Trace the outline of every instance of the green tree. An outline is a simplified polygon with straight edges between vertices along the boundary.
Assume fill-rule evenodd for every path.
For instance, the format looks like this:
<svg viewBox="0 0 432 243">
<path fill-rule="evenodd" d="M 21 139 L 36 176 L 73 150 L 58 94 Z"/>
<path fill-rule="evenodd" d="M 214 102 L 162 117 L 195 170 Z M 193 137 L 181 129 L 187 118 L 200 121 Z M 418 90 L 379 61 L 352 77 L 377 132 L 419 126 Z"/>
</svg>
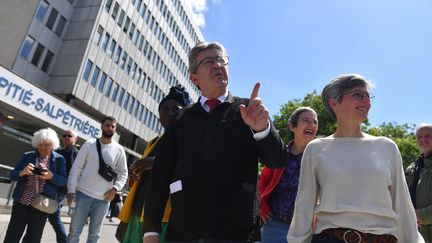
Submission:
<svg viewBox="0 0 432 243">
<path fill-rule="evenodd" d="M 372 135 L 377 136 L 383 136 L 388 137 L 394 141 L 397 145 L 400 151 L 403 160 L 404 168 L 405 168 L 415 160 L 419 154 L 419 151 L 416 145 L 416 140 L 415 136 L 414 131 L 415 126 L 413 125 L 403 124 L 401 125 L 394 122 L 392 123 L 384 123 L 377 127 L 369 128 L 366 132 Z"/>
</svg>

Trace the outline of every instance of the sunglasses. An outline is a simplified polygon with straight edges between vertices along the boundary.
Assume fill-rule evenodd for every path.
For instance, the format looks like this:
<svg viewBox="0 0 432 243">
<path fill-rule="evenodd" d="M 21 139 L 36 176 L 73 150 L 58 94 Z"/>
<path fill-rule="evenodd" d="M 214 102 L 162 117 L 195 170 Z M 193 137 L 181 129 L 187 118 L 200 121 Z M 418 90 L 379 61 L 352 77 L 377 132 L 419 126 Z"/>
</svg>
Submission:
<svg viewBox="0 0 432 243">
<path fill-rule="evenodd" d="M 71 135 L 65 134 L 61 136 L 64 138 L 69 137 L 70 138 L 74 136 Z"/>
</svg>

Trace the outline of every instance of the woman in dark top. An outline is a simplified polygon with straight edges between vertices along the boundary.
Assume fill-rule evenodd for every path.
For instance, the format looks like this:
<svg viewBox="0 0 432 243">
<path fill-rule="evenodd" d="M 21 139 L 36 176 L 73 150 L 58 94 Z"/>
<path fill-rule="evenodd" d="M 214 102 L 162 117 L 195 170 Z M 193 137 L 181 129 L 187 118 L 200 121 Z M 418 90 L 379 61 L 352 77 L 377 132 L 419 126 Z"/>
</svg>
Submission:
<svg viewBox="0 0 432 243">
<path fill-rule="evenodd" d="M 117 236 L 118 240 L 125 243 L 141 243 L 143 235 L 142 232 L 142 221 L 141 217 L 143 212 L 143 207 L 145 200 L 146 185 L 152 169 L 155 156 L 157 152 L 162 135 L 157 137 L 150 141 L 145 150 L 142 158 L 130 166 L 130 179 L 134 180 L 133 185 L 122 209 L 119 215 L 119 219 L 122 221 L 121 225 L 129 224 L 126 226 L 119 226 L 121 227 L 125 227 L 126 229 L 119 228 Z M 159 111 L 160 121 L 165 130 L 168 127 L 171 120 L 178 110 L 190 104 L 189 95 L 182 86 L 175 86 L 170 89 L 169 93 L 159 104 Z M 168 203 L 163 220 L 165 229 L 168 222 L 169 214 L 171 210 L 169 202 Z M 162 232 L 161 238 L 161 242 L 164 242 L 164 232 Z M 124 235 L 121 235 L 120 231 L 124 230 Z"/>
<path fill-rule="evenodd" d="M 307 144 L 315 138 L 318 128 L 317 114 L 311 107 L 299 107 L 291 115 L 288 126 L 294 138 L 288 145 L 288 163 L 284 168 L 278 169 L 271 169 L 265 166 L 261 174 L 259 182 L 260 200 L 260 215 L 263 225 L 261 234 L 262 242 L 267 243 L 287 242 L 287 235 L 294 209 L 294 204 L 297 193 L 300 165 L 303 152 Z"/>
</svg>

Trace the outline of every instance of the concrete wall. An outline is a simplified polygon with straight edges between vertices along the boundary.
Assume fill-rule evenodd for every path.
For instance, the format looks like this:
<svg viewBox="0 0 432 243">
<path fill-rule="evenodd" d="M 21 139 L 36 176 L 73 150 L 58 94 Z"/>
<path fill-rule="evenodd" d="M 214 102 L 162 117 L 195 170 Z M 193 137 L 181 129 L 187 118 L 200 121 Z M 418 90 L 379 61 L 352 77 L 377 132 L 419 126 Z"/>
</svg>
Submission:
<svg viewBox="0 0 432 243">
<path fill-rule="evenodd" d="M 0 0 L 0 44 L 0 64 L 7 68 L 11 69 L 20 50 L 23 41 L 33 17 L 36 8 L 39 2 L 38 0 Z"/>
</svg>

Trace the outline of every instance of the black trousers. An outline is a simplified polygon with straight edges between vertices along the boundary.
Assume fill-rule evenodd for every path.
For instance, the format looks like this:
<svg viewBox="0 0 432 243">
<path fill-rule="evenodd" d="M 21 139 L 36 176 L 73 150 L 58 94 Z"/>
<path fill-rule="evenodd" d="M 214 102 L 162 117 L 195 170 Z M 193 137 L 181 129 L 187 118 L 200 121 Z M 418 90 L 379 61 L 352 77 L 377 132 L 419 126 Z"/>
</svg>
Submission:
<svg viewBox="0 0 432 243">
<path fill-rule="evenodd" d="M 14 202 L 12 209 L 11 217 L 8 226 L 5 238 L 4 243 L 18 243 L 20 240 L 27 226 L 26 233 L 23 240 L 23 243 L 40 243 L 42 236 L 44 227 L 48 217 L 48 214 L 40 211 L 34 208 L 30 205 L 24 205 L 18 202 Z"/>
</svg>

